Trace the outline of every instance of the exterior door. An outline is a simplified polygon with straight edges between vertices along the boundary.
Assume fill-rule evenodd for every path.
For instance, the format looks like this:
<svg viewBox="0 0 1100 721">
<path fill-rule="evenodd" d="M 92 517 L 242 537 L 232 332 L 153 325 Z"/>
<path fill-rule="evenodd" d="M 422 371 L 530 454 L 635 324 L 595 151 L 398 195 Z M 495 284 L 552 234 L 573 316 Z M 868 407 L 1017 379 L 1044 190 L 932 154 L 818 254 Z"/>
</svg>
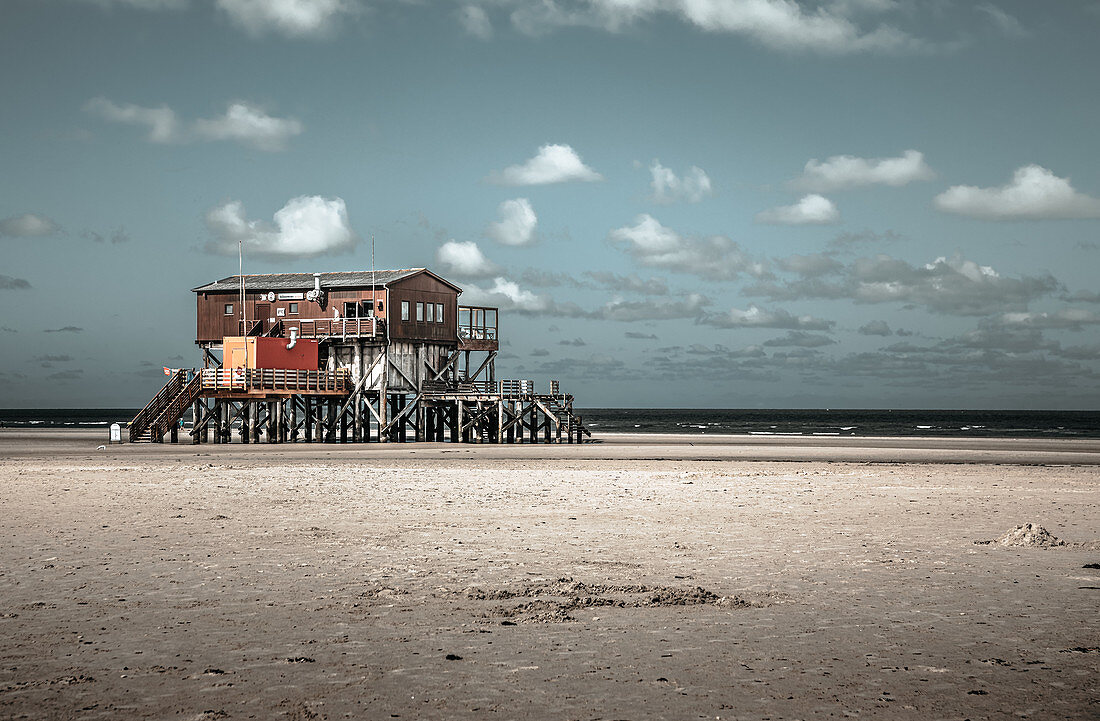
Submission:
<svg viewBox="0 0 1100 721">
<path fill-rule="evenodd" d="M 269 303 L 257 303 L 255 306 L 255 320 L 258 321 L 258 327 L 261 335 L 268 330 L 270 325 L 269 318 L 271 314 L 271 307 Z"/>
</svg>

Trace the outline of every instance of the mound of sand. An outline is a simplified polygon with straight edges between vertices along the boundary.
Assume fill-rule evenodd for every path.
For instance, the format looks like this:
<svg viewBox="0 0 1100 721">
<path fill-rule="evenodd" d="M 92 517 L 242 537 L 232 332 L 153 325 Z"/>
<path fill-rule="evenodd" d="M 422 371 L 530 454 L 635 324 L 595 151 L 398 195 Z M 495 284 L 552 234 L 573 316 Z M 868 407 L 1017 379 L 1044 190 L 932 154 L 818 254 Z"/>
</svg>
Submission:
<svg viewBox="0 0 1100 721">
<path fill-rule="evenodd" d="M 1028 523 L 1016 527 L 996 540 L 1000 545 L 1014 547 L 1035 547 L 1048 548 L 1066 546 L 1065 542 L 1055 537 L 1043 527 L 1036 524 Z"/>
</svg>

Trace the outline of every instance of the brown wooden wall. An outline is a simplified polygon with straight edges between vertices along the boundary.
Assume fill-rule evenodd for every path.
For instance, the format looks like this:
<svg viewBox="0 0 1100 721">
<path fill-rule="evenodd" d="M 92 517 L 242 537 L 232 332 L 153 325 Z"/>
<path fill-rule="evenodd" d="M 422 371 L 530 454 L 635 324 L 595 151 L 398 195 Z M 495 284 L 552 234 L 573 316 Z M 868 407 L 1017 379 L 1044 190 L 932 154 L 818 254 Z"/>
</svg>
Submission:
<svg viewBox="0 0 1100 721">
<path fill-rule="evenodd" d="M 326 304 L 323 309 L 315 303 L 304 300 L 267 302 L 260 300 L 261 293 L 246 292 L 246 312 L 250 321 L 257 320 L 258 305 L 268 307 L 263 319 L 264 332 L 271 327 L 270 317 L 278 320 L 332 318 L 334 309 L 338 309 L 343 318 L 345 302 L 373 299 L 382 301 L 383 309 L 375 311 L 378 318 L 389 321 L 389 336 L 396 340 L 428 340 L 446 343 L 457 343 L 457 319 L 458 295 L 455 289 L 424 272 L 389 284 L 389 300 L 384 289 L 358 288 L 326 290 Z M 239 292 L 199 293 L 197 297 L 197 325 L 196 342 L 221 342 L 222 337 L 239 335 Z M 444 322 L 416 322 L 416 302 L 442 303 L 444 307 Z M 401 320 L 401 300 L 410 302 L 410 319 L 406 323 Z M 298 315 L 289 314 L 289 307 L 292 302 L 298 303 Z M 224 304 L 233 304 L 233 314 L 228 316 L 224 312 Z M 284 308 L 284 316 L 277 316 L 277 308 Z M 311 288 L 302 288 L 303 293 Z"/>
<path fill-rule="evenodd" d="M 265 332 L 272 324 L 269 318 L 280 320 L 332 318 L 334 308 L 339 310 L 343 318 L 345 302 L 369 300 L 373 297 L 377 301 L 383 301 L 383 308 L 374 312 L 381 319 L 385 320 L 388 310 L 384 301 L 384 289 L 379 289 L 373 292 L 369 288 L 332 290 L 326 293 L 326 303 L 323 309 L 317 304 L 303 299 L 294 301 L 287 300 L 270 302 L 261 299 L 261 294 L 257 292 L 246 292 L 246 310 L 249 321 L 260 320 L 257 316 L 258 306 L 268 308 L 263 320 Z M 239 292 L 199 293 L 197 295 L 197 325 L 196 342 L 220 342 L 223 337 L 238 335 L 240 315 L 239 305 L 240 299 Z M 224 315 L 225 304 L 233 304 L 233 316 Z M 289 313 L 291 303 L 297 303 L 298 314 Z M 279 317 L 276 311 L 283 308 L 285 315 Z"/>
<path fill-rule="evenodd" d="M 430 340 L 451 343 L 457 342 L 457 320 L 458 294 L 456 290 L 426 273 L 422 273 L 389 284 L 389 319 L 389 336 L 395 340 Z M 444 309 L 444 322 L 416 322 L 416 306 L 417 302 L 443 303 Z M 409 321 L 401 321 L 401 301 L 409 302 Z"/>
</svg>

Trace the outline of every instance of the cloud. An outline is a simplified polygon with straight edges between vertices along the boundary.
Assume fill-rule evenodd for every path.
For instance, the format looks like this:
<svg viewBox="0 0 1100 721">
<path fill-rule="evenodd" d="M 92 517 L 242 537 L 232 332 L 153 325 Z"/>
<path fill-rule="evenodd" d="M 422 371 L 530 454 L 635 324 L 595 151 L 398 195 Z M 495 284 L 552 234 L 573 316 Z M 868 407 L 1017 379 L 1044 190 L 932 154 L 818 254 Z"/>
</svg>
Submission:
<svg viewBox="0 0 1100 721">
<path fill-rule="evenodd" d="M 57 381 L 65 381 L 80 380 L 83 375 L 83 369 L 72 369 L 53 373 L 46 376 L 47 379 Z"/>
<path fill-rule="evenodd" d="M 81 237 L 92 240 L 97 243 L 105 243 L 109 238 L 110 244 L 119 244 L 129 242 L 131 238 L 124 228 L 120 227 L 111 233 L 108 239 L 101 234 L 91 230 L 85 230 L 81 233 Z"/>
<path fill-rule="evenodd" d="M 654 334 L 649 334 L 637 332 L 628 331 L 624 333 L 624 337 L 629 339 L 650 340 L 658 340 L 658 336 Z"/>
<path fill-rule="evenodd" d="M 776 207 L 756 214 L 755 219 L 756 223 L 771 224 L 799 225 L 810 224 L 833 224 L 839 222 L 840 214 L 835 204 L 830 200 L 818 194 L 811 194 L 803 197 L 794 205 Z"/>
<path fill-rule="evenodd" d="M 617 32 L 660 15 L 670 15 L 705 32 L 730 34 L 747 37 L 767 47 L 794 52 L 806 51 L 827 54 L 842 54 L 877 51 L 902 52 L 923 49 L 924 43 L 887 24 L 865 32 L 849 16 L 883 3 L 847 2 L 806 10 L 792 0 L 591 0 L 582 4 L 559 0 L 541 0 L 524 3 L 511 14 L 512 23 L 522 32 L 537 35 L 562 27 L 588 27 Z"/>
<path fill-rule="evenodd" d="M 25 279 L 0 274 L 0 290 L 24 290 L 29 289 L 33 286 Z"/>
<path fill-rule="evenodd" d="M 682 177 L 677 176 L 672 170 L 661 165 L 657 159 L 650 167 L 652 179 L 651 184 L 653 191 L 652 200 L 658 203 L 667 204 L 682 200 L 691 203 L 697 203 L 713 194 L 711 181 L 705 170 L 693 165 Z"/>
<path fill-rule="evenodd" d="M 663 279 L 652 277 L 645 279 L 641 278 L 635 274 L 624 275 L 603 271 L 585 271 L 582 275 L 597 287 L 618 292 L 632 292 L 647 295 L 667 295 L 669 291 L 668 285 Z"/>
<path fill-rule="evenodd" d="M 892 332 L 889 326 L 885 321 L 879 320 L 872 320 L 858 329 L 858 332 L 863 335 L 874 336 L 891 336 Z"/>
<path fill-rule="evenodd" d="M 494 278 L 492 286 L 484 287 L 471 283 L 466 285 L 462 298 L 464 304 L 493 306 L 523 315 L 548 316 L 559 318 L 577 318 L 626 322 L 699 318 L 704 307 L 711 302 L 705 296 L 695 293 L 686 295 L 676 300 L 657 303 L 649 301 L 628 301 L 616 298 L 594 309 L 583 308 L 574 302 L 560 302 L 550 297 L 536 294 L 522 288 L 515 282 L 499 276 Z M 557 327 L 551 327 L 550 331 L 556 331 Z"/>
<path fill-rule="evenodd" d="M 484 288 L 472 283 L 465 286 L 462 298 L 463 304 L 492 306 L 522 314 L 537 315 L 546 313 L 555 308 L 554 302 L 550 299 L 520 288 L 518 284 L 503 277 L 495 277 L 491 286 Z"/>
<path fill-rule="evenodd" d="M 499 172 L 493 171 L 487 179 L 500 185 L 519 186 L 548 184 L 575 181 L 589 182 L 602 181 L 604 177 L 584 164 L 579 156 L 571 146 L 562 144 L 548 144 L 540 147 L 536 155 L 522 164 L 510 166 Z"/>
<path fill-rule="evenodd" d="M 459 242 L 452 239 L 441 246 L 436 252 L 436 260 L 447 270 L 457 275 L 469 278 L 486 277 L 499 272 L 499 268 L 485 257 L 476 243 L 472 241 Z"/>
<path fill-rule="evenodd" d="M 1100 324 L 1100 313 L 1086 309 L 1065 308 L 1052 312 L 1020 312 L 1003 314 L 999 320 L 1007 326 L 1017 326 L 1044 329 L 1063 329 L 1080 330 L 1086 325 L 1095 325 Z"/>
<path fill-rule="evenodd" d="M 70 355 L 48 355 L 37 356 L 34 360 L 40 362 L 70 362 L 74 360 Z"/>
<path fill-rule="evenodd" d="M 1013 278 L 1002 276 L 989 266 L 983 266 L 957 255 L 950 258 L 940 257 L 922 266 L 914 266 L 905 261 L 881 254 L 870 258 L 859 258 L 835 272 L 822 277 L 760 282 L 743 290 L 744 294 L 761 296 L 776 300 L 821 299 L 849 299 L 859 303 L 877 303 L 894 302 L 925 307 L 935 313 L 960 315 L 982 315 L 1009 310 L 1025 310 L 1030 301 L 1059 290 L 1062 285 L 1050 275 Z"/>
<path fill-rule="evenodd" d="M 796 273 L 804 277 L 816 277 L 836 272 L 842 269 L 843 265 L 833 257 L 825 253 L 815 253 L 806 255 L 795 254 L 776 260 L 776 265 L 783 270 Z"/>
<path fill-rule="evenodd" d="M 244 242 L 244 251 L 250 255 L 273 259 L 292 258 L 307 258 L 350 251 L 360 240 L 350 227 L 344 200 L 340 198 L 328 199 L 318 196 L 298 196 L 288 201 L 274 216 L 274 223 L 246 220 L 243 204 L 239 201 L 229 201 L 207 212 L 204 222 L 215 239 L 205 246 L 208 252 L 224 255 L 236 255 L 239 240 Z"/>
<path fill-rule="evenodd" d="M 545 349 L 537 348 L 531 351 L 530 355 L 533 357 L 545 357 L 550 355 L 549 351 Z"/>
<path fill-rule="evenodd" d="M 585 314 L 586 317 L 627 322 L 685 319 L 698 319 L 702 314 L 705 306 L 710 305 L 710 301 L 706 296 L 693 292 L 675 301 L 666 300 L 660 303 L 654 303 L 650 301 L 625 301 L 621 299 L 614 299 L 595 311 Z"/>
<path fill-rule="evenodd" d="M 42 237 L 52 235 L 60 231 L 60 226 L 53 220 L 45 216 L 32 213 L 25 213 L 21 215 L 11 216 L 0 220 L 0 237 Z"/>
<path fill-rule="evenodd" d="M 86 2 L 99 5 L 106 8 L 115 5 L 126 5 L 135 8 L 149 10 L 176 9 L 185 7 L 190 0 L 83 0 Z"/>
<path fill-rule="evenodd" d="M 830 192 L 871 185 L 903 186 L 915 181 L 934 179 L 935 174 L 925 162 L 922 153 L 915 150 L 907 150 L 900 157 L 867 159 L 848 155 L 833 156 L 823 161 L 812 159 L 807 162 L 801 176 L 791 181 L 788 185 L 799 190 L 820 193 Z"/>
<path fill-rule="evenodd" d="M 166 105 L 155 108 L 144 107 L 132 104 L 116 104 L 102 96 L 89 100 L 85 106 L 85 110 L 113 122 L 142 126 L 146 126 L 148 130 L 147 138 L 150 142 L 163 143 L 179 142 L 182 131 L 174 111 Z"/>
<path fill-rule="evenodd" d="M 52 329 L 46 329 L 42 332 L 49 333 L 76 333 L 83 332 L 84 329 L 80 327 L 70 326 L 60 327 L 62 328 Z"/>
<path fill-rule="evenodd" d="M 571 340 L 563 339 L 558 342 L 559 345 L 579 347 L 588 345 L 583 339 L 579 338 L 575 338 Z"/>
<path fill-rule="evenodd" d="M 232 102 L 223 115 L 208 119 L 197 119 L 189 124 L 179 120 L 175 112 L 165 104 L 155 108 L 144 107 L 132 104 L 117 104 L 103 97 L 96 97 L 85 104 L 85 110 L 113 122 L 142 126 L 148 129 L 147 141 L 164 144 L 209 141 L 233 141 L 262 151 L 271 152 L 284 150 L 289 139 L 303 132 L 304 126 L 299 120 L 292 118 L 280 118 L 269 115 L 260 108 L 245 102 Z"/>
<path fill-rule="evenodd" d="M 829 330 L 836 322 L 808 315 L 796 316 L 783 309 L 764 310 L 754 304 L 745 310 L 733 308 L 726 312 L 708 314 L 701 319 L 702 324 L 722 328 L 763 328 L 805 330 Z"/>
<path fill-rule="evenodd" d="M 1010 183 L 1003 186 L 990 188 L 960 185 L 953 186 L 934 198 L 934 206 L 942 211 L 985 220 L 1100 218 L 1100 200 L 1076 191 L 1067 179 L 1056 176 L 1049 170 L 1038 165 L 1032 164 L 1017 169 Z"/>
<path fill-rule="evenodd" d="M 649 214 L 643 214 L 636 217 L 634 225 L 621 227 L 610 232 L 608 238 L 612 244 L 623 249 L 642 265 L 697 275 L 710 280 L 731 280 L 745 274 L 761 277 L 766 275 L 763 265 L 750 259 L 737 243 L 723 236 L 713 236 L 706 238 L 687 238 L 664 226 Z"/>
<path fill-rule="evenodd" d="M 528 245 L 534 242 L 537 223 L 537 216 L 530 203 L 526 197 L 503 201 L 498 208 L 498 214 L 499 220 L 490 224 L 484 234 L 491 239 L 505 245 L 517 246 Z"/>
<path fill-rule="evenodd" d="M 977 11 L 988 15 L 994 27 L 1007 37 L 1018 38 L 1026 37 L 1029 33 L 1023 26 L 1018 19 L 990 3 L 986 3 L 975 7 Z"/>
<path fill-rule="evenodd" d="M 295 118 L 280 118 L 269 115 L 257 107 L 241 102 L 231 103 L 224 115 L 211 119 L 199 119 L 195 121 L 194 132 L 197 137 L 206 140 L 231 140 L 264 151 L 271 152 L 284 150 L 289 139 L 303 132 L 303 124 Z"/>
<path fill-rule="evenodd" d="M 273 32 L 292 38 L 316 38 L 328 35 L 342 17 L 357 13 L 361 7 L 356 0 L 216 0 L 217 7 L 235 23 L 251 35 L 258 36 Z"/>
<path fill-rule="evenodd" d="M 786 347 L 815 348 L 835 344 L 835 340 L 827 336 L 819 334 L 808 333 L 804 331 L 789 331 L 785 336 L 768 340 L 762 344 L 766 347 Z"/>
<path fill-rule="evenodd" d="M 461 24 L 468 34 L 482 40 L 490 40 L 493 34 L 493 30 L 491 22 L 485 10 L 479 6 L 475 5 L 466 5 L 458 10 L 458 16 Z"/>
</svg>

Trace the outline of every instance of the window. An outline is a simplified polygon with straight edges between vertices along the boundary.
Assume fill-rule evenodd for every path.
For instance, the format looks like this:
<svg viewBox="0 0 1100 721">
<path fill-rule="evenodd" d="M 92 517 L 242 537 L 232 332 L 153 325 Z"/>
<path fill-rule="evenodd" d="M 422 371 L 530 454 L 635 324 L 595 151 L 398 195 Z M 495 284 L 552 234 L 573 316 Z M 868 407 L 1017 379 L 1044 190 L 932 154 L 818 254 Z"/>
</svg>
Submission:
<svg viewBox="0 0 1100 721">
<path fill-rule="evenodd" d="M 365 299 L 360 302 L 360 317 L 370 318 L 374 316 L 373 300 L 369 299 Z"/>
<path fill-rule="evenodd" d="M 409 301 L 401 301 L 401 321 L 409 321 Z"/>
<path fill-rule="evenodd" d="M 233 304 L 224 304 L 224 315 L 230 316 L 234 314 L 234 308 Z"/>
<path fill-rule="evenodd" d="M 443 309 L 444 307 L 442 303 L 438 303 L 436 306 L 436 320 L 438 323 L 442 323 L 444 318 L 444 313 Z"/>
<path fill-rule="evenodd" d="M 298 314 L 298 303 L 294 302 L 290 303 L 289 304 L 288 314 Z"/>
<path fill-rule="evenodd" d="M 430 303 L 426 303 L 426 322 L 434 322 L 434 304 Z"/>
<path fill-rule="evenodd" d="M 424 302 L 416 302 L 416 318 L 417 322 L 424 322 Z"/>
<path fill-rule="evenodd" d="M 358 318 L 358 303 L 354 301 L 344 302 L 343 315 L 346 318 Z"/>
</svg>

